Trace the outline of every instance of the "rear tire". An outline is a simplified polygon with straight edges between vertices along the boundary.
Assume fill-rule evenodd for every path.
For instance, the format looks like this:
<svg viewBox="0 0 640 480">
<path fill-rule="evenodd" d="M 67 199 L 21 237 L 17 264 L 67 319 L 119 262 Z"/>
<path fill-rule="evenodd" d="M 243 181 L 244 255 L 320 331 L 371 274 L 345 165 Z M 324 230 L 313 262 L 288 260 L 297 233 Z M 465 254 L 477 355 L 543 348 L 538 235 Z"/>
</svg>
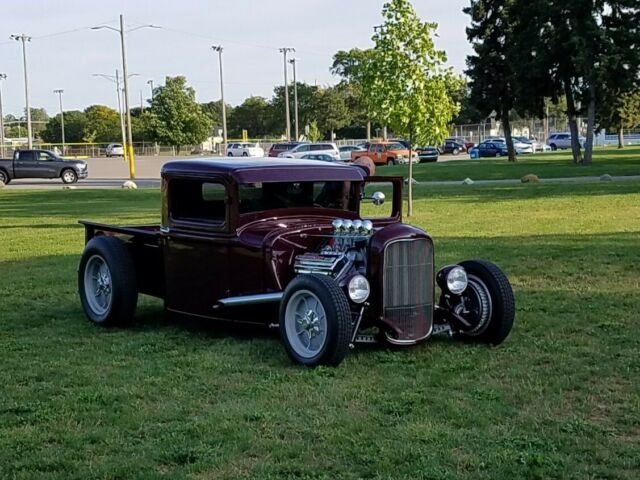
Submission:
<svg viewBox="0 0 640 480">
<path fill-rule="evenodd" d="M 61 172 L 61 178 L 64 184 L 72 184 L 77 182 L 78 181 L 78 177 L 75 171 L 71 169 L 66 169 Z"/>
<path fill-rule="evenodd" d="M 135 265 L 127 248 L 121 240 L 115 237 L 99 236 L 90 240 L 87 244 L 82 255 L 78 271 L 78 288 L 82 306 L 89 320 L 96 324 L 104 326 L 125 325 L 131 322 L 136 309 L 138 296 Z"/>
<path fill-rule="evenodd" d="M 338 366 L 348 353 L 352 330 L 351 310 L 346 295 L 333 278 L 319 275 L 305 275 L 297 276 L 286 288 L 280 307 L 279 328 L 283 344 L 288 355 L 295 362 L 312 367 L 320 365 Z"/>
<path fill-rule="evenodd" d="M 396 161 L 393 159 L 389 159 L 387 162 L 387 166 L 392 166 L 396 165 Z"/>
<path fill-rule="evenodd" d="M 470 310 L 469 314 L 477 316 L 467 317 L 473 324 L 469 331 L 459 332 L 462 337 L 489 344 L 498 345 L 504 341 L 512 329 L 515 317 L 515 301 L 513 291 L 510 282 L 502 270 L 494 264 L 485 260 L 470 260 L 459 263 L 467 272 L 469 284 L 462 296 L 466 298 L 465 303 Z M 477 312 L 473 312 L 473 306 L 477 308 Z"/>
<path fill-rule="evenodd" d="M 461 151 L 457 148 L 454 148 L 452 152 L 453 155 L 458 155 L 460 152 Z"/>
<path fill-rule="evenodd" d="M 557 149 L 557 148 L 556 144 L 550 144 L 550 147 L 552 151 L 556 151 Z"/>
<path fill-rule="evenodd" d="M 4 170 L 0 170 L 0 183 L 4 184 L 5 185 L 9 184 L 11 180 L 8 175 Z"/>
<path fill-rule="evenodd" d="M 248 155 L 247 152 L 243 152 L 242 156 L 245 157 L 249 156 Z"/>
</svg>

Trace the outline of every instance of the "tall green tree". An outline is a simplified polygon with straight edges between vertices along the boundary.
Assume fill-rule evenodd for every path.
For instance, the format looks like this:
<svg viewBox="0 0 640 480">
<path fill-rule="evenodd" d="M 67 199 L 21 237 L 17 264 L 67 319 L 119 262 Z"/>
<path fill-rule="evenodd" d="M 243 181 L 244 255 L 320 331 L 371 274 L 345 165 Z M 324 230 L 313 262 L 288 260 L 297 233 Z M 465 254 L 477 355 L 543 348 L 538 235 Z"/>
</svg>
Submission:
<svg viewBox="0 0 640 480">
<path fill-rule="evenodd" d="M 43 130 L 44 130 L 49 119 L 49 115 L 44 108 L 31 107 L 30 109 L 32 125 L 32 131 L 35 138 L 41 138 L 41 134 Z M 26 119 L 26 108 L 25 110 L 25 121 Z"/>
<path fill-rule="evenodd" d="M 64 111 L 65 133 L 65 141 L 68 143 L 78 143 L 83 142 L 87 121 L 85 113 L 80 111 Z M 55 143 L 62 143 L 61 126 L 61 116 L 59 114 L 50 118 L 41 134 L 42 139 L 46 142 Z"/>
<path fill-rule="evenodd" d="M 512 0 L 472 0 L 470 6 L 463 11 L 471 17 L 471 24 L 467 29 L 467 36 L 473 47 L 474 54 L 467 57 L 467 74 L 469 78 L 470 102 L 486 117 L 495 112 L 495 118 L 502 121 L 510 162 L 516 162 L 516 157 L 511 132 L 510 115 L 515 105 L 515 71 L 511 60 L 513 27 L 511 15 Z"/>
<path fill-rule="evenodd" d="M 432 38 L 438 25 L 420 20 L 409 0 L 392 0 L 383 6 L 382 15 L 385 23 L 374 33 L 373 40 L 375 44 L 371 61 L 367 63 L 363 85 L 363 90 L 375 118 L 392 129 L 396 134 L 409 137 L 411 141 L 420 144 L 440 144 L 448 135 L 450 122 L 460 109 L 447 94 L 451 77 L 450 71 L 445 68 L 446 53 L 437 49 Z M 413 164 L 409 161 L 409 198 L 408 215 L 412 215 L 412 182 Z"/>
<path fill-rule="evenodd" d="M 319 109 L 320 95 L 320 87 L 302 82 L 297 82 L 298 100 L 299 133 L 305 132 L 305 128 L 313 120 L 319 120 L 320 113 Z M 283 86 L 278 86 L 274 88 L 274 93 L 270 103 L 272 109 L 273 123 L 272 127 L 275 131 L 273 133 L 279 134 L 284 130 L 285 106 L 285 92 Z M 293 114 L 295 106 L 294 103 L 293 86 L 290 86 L 289 97 L 289 107 L 292 118 L 292 128 L 294 128 L 294 123 L 295 119 Z"/>
<path fill-rule="evenodd" d="M 598 110 L 598 125 L 606 129 L 618 132 L 618 148 L 624 148 L 624 130 L 636 127 L 640 124 L 640 90 L 636 90 L 630 93 L 622 94 L 620 92 L 607 94 L 608 101 L 601 104 Z"/>
<path fill-rule="evenodd" d="M 316 120 L 321 131 L 327 134 L 329 139 L 333 140 L 335 131 L 349 124 L 352 118 L 347 103 L 347 94 L 348 90 L 339 84 L 338 86 L 321 89 L 318 93 L 318 110 L 316 114 Z"/>
<path fill-rule="evenodd" d="M 165 85 L 157 87 L 154 92 L 154 98 L 149 112 L 151 116 L 150 121 L 150 127 L 153 133 L 154 139 L 161 143 L 167 144 L 176 147 L 179 153 L 182 145 L 193 145 L 201 143 L 212 133 L 212 120 L 195 100 L 195 90 L 187 85 L 187 80 L 183 75 L 175 77 L 166 77 Z"/>
<path fill-rule="evenodd" d="M 121 137 L 120 117 L 117 111 L 104 105 L 92 105 L 84 110 L 86 121 L 85 127 L 83 133 L 83 141 L 91 143 L 95 142 L 102 143 L 117 142 Z M 66 121 L 65 123 L 65 131 L 66 129 Z"/>
</svg>

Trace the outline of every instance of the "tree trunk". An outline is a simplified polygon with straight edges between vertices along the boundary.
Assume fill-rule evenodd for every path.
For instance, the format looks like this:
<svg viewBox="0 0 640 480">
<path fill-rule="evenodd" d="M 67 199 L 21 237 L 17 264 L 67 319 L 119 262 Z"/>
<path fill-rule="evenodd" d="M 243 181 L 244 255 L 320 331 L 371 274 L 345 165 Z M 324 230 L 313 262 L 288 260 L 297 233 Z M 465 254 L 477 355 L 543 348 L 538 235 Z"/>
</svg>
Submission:
<svg viewBox="0 0 640 480">
<path fill-rule="evenodd" d="M 516 162 L 516 153 L 514 148 L 511 128 L 509 116 L 509 112 L 508 110 L 504 112 L 503 111 L 502 116 L 503 128 L 505 136 L 506 146 L 507 144 L 508 158 L 509 162 Z"/>
<path fill-rule="evenodd" d="M 577 123 L 577 113 L 573 94 L 569 80 L 565 79 L 563 82 L 564 89 L 567 102 L 567 115 L 569 128 L 571 135 L 571 141 L 573 158 L 573 162 L 577 164 L 582 161 L 579 139 L 579 133 Z"/>
<path fill-rule="evenodd" d="M 371 122 L 369 121 L 367 122 L 366 131 L 367 141 L 371 142 Z"/>
<path fill-rule="evenodd" d="M 589 100 L 587 112 L 587 130 L 585 150 L 585 154 L 581 164 L 585 165 L 592 165 L 594 130 L 595 114 L 596 91 L 594 82 L 590 80 L 589 89 Z"/>
<path fill-rule="evenodd" d="M 622 149 L 623 147 L 624 149 L 624 129 L 622 125 L 621 125 L 618 130 L 618 148 Z"/>
</svg>

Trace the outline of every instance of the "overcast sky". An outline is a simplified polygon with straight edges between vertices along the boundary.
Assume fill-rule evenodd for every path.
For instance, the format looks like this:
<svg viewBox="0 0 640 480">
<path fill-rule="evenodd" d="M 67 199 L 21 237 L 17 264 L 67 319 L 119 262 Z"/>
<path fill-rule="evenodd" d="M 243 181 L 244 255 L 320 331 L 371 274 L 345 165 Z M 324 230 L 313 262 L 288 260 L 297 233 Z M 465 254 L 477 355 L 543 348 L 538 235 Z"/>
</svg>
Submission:
<svg viewBox="0 0 640 480">
<path fill-rule="evenodd" d="M 299 80 L 320 85 L 334 84 L 338 80 L 329 73 L 332 56 L 337 50 L 371 46 L 372 25 L 381 24 L 381 0 L 54 0 L 24 0 L 15 2 L 2 2 L 0 29 L 0 72 L 8 75 L 3 84 L 4 113 L 22 114 L 24 107 L 24 90 L 21 49 L 18 42 L 9 40 L 9 35 L 24 33 L 33 37 L 27 48 L 31 107 L 45 107 L 51 115 L 58 112 L 57 96 L 51 91 L 64 88 L 64 110 L 82 109 L 91 104 L 116 105 L 115 85 L 104 79 L 92 77 L 93 73 L 113 74 L 121 65 L 118 33 L 108 30 L 89 30 L 91 26 L 104 24 L 118 26 L 118 14 L 123 13 L 128 28 L 143 24 L 157 24 L 163 29 L 142 29 L 127 36 L 128 72 L 140 74 L 130 80 L 132 103 L 139 104 L 141 90 L 146 100 L 150 95 L 147 80 L 152 79 L 156 85 L 163 83 L 166 76 L 184 75 L 196 90 L 198 101 L 203 102 L 219 98 L 218 64 L 210 46 L 217 43 L 224 45 L 225 91 L 227 103 L 236 105 L 249 95 L 271 96 L 275 84 L 282 84 L 283 71 L 282 56 L 276 48 L 283 46 L 296 47 Z M 439 23 L 437 46 L 447 52 L 450 66 L 461 72 L 470 49 L 465 34 L 467 19 L 462 10 L 469 0 L 412 0 L 421 19 Z"/>
</svg>

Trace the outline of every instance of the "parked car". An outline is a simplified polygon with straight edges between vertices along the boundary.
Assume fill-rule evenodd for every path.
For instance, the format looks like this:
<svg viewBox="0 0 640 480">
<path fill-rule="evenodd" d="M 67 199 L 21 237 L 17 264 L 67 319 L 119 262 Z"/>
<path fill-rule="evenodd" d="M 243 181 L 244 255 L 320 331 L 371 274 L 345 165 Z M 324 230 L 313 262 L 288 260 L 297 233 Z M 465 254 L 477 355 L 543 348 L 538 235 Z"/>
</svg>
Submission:
<svg viewBox="0 0 640 480">
<path fill-rule="evenodd" d="M 332 155 L 320 153 L 321 154 L 306 154 L 301 157 L 300 158 L 304 160 L 315 160 L 334 163 L 343 160 L 336 160 Z"/>
<path fill-rule="evenodd" d="M 281 153 L 286 152 L 298 146 L 302 142 L 283 142 L 277 143 L 272 144 L 268 152 L 268 157 L 277 157 Z"/>
<path fill-rule="evenodd" d="M 476 147 L 478 151 L 480 157 L 495 157 L 508 156 L 508 150 L 505 142 L 501 142 L 496 140 L 487 140 L 482 142 Z"/>
<path fill-rule="evenodd" d="M 80 179 L 87 178 L 88 174 L 87 162 L 76 160 L 66 160 L 53 152 L 48 150 L 36 150 L 23 150 L 15 151 L 11 159 L 0 159 L 0 183 L 7 184 L 14 179 L 32 178 L 49 179 L 60 178 L 64 183 L 69 184 L 75 183 Z"/>
<path fill-rule="evenodd" d="M 450 137 L 445 140 L 446 143 L 446 141 L 450 141 L 458 143 L 464 145 L 465 149 L 466 152 L 477 145 L 475 142 L 459 137 Z"/>
<path fill-rule="evenodd" d="M 243 143 L 232 143 L 228 144 L 227 149 L 227 156 L 232 157 L 236 156 L 249 157 L 264 157 L 264 150 L 256 143 L 241 142 Z"/>
<path fill-rule="evenodd" d="M 338 148 L 335 143 L 304 143 L 306 144 L 301 144 L 288 151 L 279 154 L 278 157 L 285 158 L 300 158 L 306 154 L 311 153 L 319 154 L 321 153 L 329 155 L 338 160 L 340 157 Z"/>
<path fill-rule="evenodd" d="M 416 227 L 402 223 L 403 177 L 368 177 L 360 167 L 307 160 L 211 159 L 167 162 L 162 168 L 162 220 L 161 225 L 116 226 L 84 221 L 86 243 L 77 274 L 80 303 L 89 320 L 101 326 L 125 325 L 133 320 L 139 293 L 162 298 L 166 311 L 212 321 L 220 320 L 277 327 L 284 347 L 291 360 L 308 366 L 339 365 L 354 344 L 382 342 L 400 347 L 418 344 L 438 333 L 469 341 L 499 345 L 507 337 L 514 322 L 516 302 L 507 276 L 494 264 L 484 260 L 469 260 L 435 270 L 434 245 L 431 235 Z M 392 188 L 390 214 L 369 219 L 362 209 L 366 201 L 381 206 L 386 200 L 382 191 L 371 192 L 383 181 Z"/>
<path fill-rule="evenodd" d="M 105 148 L 105 153 L 106 157 L 120 156 L 124 156 L 124 149 L 122 144 L 110 144 Z"/>
<path fill-rule="evenodd" d="M 466 148 L 464 144 L 460 142 L 453 140 L 445 140 L 444 144 L 440 148 L 440 153 L 449 153 L 455 155 L 466 152 Z"/>
<path fill-rule="evenodd" d="M 416 151 L 418 155 L 420 162 L 438 162 L 439 153 L 437 148 L 432 146 L 427 146 L 425 147 L 416 147 Z"/>
<path fill-rule="evenodd" d="M 339 148 L 339 152 L 340 160 L 347 161 L 351 160 L 351 152 L 354 151 L 361 151 L 365 150 L 362 147 L 354 145 L 347 145 L 345 146 L 340 146 Z"/>
<path fill-rule="evenodd" d="M 402 144 L 395 142 L 370 142 L 368 150 L 359 150 L 351 152 L 351 160 L 354 161 L 361 157 L 369 157 L 377 165 L 386 165 L 407 164 L 409 159 L 409 150 L 405 148 Z M 415 151 L 412 158 L 413 163 L 417 163 L 420 161 Z"/>
<path fill-rule="evenodd" d="M 523 154 L 534 153 L 534 148 L 533 143 L 529 141 L 526 137 L 512 137 L 513 145 L 515 150 L 517 154 Z M 490 139 L 494 142 L 500 142 L 506 146 L 506 139 L 502 137 L 499 137 Z"/>
<path fill-rule="evenodd" d="M 571 133 L 555 133 L 550 135 L 546 142 L 550 147 L 552 151 L 560 149 L 570 149 L 571 147 L 572 136 Z M 579 142 L 583 149 L 586 142 L 586 137 L 579 137 Z"/>
</svg>

